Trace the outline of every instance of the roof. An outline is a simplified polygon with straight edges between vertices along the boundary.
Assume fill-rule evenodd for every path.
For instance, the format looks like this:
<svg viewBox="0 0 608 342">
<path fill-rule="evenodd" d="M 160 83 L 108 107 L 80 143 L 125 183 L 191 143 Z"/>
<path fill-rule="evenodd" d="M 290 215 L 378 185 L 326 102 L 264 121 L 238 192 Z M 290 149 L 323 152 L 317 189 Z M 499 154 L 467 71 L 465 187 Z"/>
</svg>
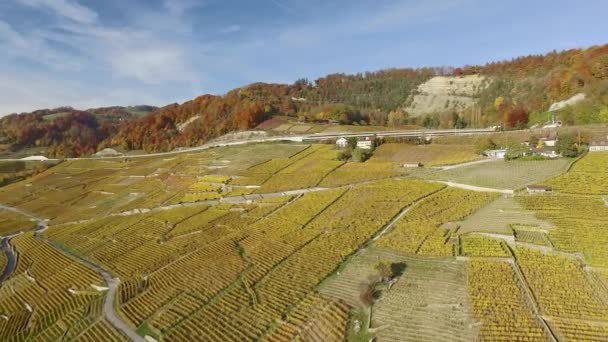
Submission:
<svg viewBox="0 0 608 342">
<path fill-rule="evenodd" d="M 590 146 L 608 146 L 608 141 L 594 141 L 590 143 Z"/>
<path fill-rule="evenodd" d="M 551 190 L 553 189 L 549 186 L 541 185 L 529 185 L 528 184 L 527 189 L 532 190 Z"/>
</svg>

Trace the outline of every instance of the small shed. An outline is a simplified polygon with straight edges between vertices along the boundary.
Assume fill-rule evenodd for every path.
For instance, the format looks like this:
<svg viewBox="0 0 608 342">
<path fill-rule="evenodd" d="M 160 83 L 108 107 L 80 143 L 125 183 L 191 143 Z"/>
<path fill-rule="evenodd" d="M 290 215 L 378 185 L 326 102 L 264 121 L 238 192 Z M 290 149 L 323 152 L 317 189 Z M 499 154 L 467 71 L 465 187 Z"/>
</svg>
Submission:
<svg viewBox="0 0 608 342">
<path fill-rule="evenodd" d="M 506 149 L 498 149 L 494 150 L 488 150 L 483 153 L 490 158 L 495 159 L 504 159 L 506 154 L 508 150 Z"/>
<path fill-rule="evenodd" d="M 407 168 L 412 168 L 423 167 L 423 164 L 421 163 L 406 163 L 402 165 L 402 167 Z"/>
<path fill-rule="evenodd" d="M 527 188 L 528 193 L 532 194 L 539 193 L 543 193 L 552 192 L 552 188 L 550 186 L 540 185 L 528 185 Z"/>
</svg>

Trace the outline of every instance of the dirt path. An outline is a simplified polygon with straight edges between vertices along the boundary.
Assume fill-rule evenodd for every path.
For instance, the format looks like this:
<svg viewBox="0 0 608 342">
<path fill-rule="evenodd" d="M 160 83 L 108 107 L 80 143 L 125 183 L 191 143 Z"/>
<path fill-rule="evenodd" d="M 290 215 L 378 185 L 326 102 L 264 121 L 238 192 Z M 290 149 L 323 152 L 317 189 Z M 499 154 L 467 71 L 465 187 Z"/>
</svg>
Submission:
<svg viewBox="0 0 608 342">
<path fill-rule="evenodd" d="M 484 159 L 467 162 L 456 164 L 451 165 L 441 166 L 432 167 L 432 169 L 445 170 L 450 170 L 463 167 L 490 162 L 492 161 L 496 161 L 496 159 L 491 159 L 487 158 L 489 159 Z"/>
<path fill-rule="evenodd" d="M 461 188 L 461 189 L 479 192 L 493 192 L 505 194 L 514 194 L 514 190 L 508 189 L 499 189 L 482 187 L 466 184 L 452 182 L 446 181 L 437 181 L 437 182 L 445 184 L 451 187 Z"/>
</svg>

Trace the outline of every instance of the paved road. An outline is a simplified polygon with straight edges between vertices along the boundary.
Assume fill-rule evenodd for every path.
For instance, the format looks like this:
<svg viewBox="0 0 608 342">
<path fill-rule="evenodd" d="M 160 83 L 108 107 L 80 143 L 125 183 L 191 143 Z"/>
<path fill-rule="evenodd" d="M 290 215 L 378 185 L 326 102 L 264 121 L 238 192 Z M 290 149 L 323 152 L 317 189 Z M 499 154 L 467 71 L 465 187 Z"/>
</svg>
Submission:
<svg viewBox="0 0 608 342">
<path fill-rule="evenodd" d="M 45 242 L 58 251 L 73 260 L 93 270 L 102 276 L 106 283 L 108 288 L 103 308 L 105 318 L 117 329 L 127 336 L 133 341 L 142 342 L 146 342 L 146 340 L 137 334 L 133 328 L 123 320 L 116 311 L 114 305 L 116 301 L 116 293 L 119 283 L 119 279 L 111 277 L 110 273 L 98 266 L 78 256 L 73 254 L 59 245 L 45 238 L 41 233 L 48 228 L 47 224 L 47 220 L 39 218 L 20 209 L 0 204 L 0 209 L 13 211 L 36 220 L 38 223 L 36 228 L 34 229 L 36 238 Z M 0 278 L 0 284 L 12 274 L 16 265 L 16 259 L 15 254 L 9 242 L 11 237 L 6 237 L 2 239 L 2 249 L 7 255 L 9 262 L 2 274 Z"/>
<path fill-rule="evenodd" d="M 15 270 L 16 266 L 16 261 L 17 261 L 15 253 L 10 243 L 10 237 L 4 237 L 1 241 L 1 248 L 2 252 L 6 255 L 7 263 L 0 277 L 0 287 L 2 286 L 3 282 L 9 278 Z"/>
<path fill-rule="evenodd" d="M 124 321 L 116 311 L 114 304 L 116 303 L 116 292 L 120 282 L 118 278 L 113 278 L 108 272 L 97 265 L 92 263 L 73 254 L 54 242 L 43 238 L 41 234 L 37 233 L 37 238 L 45 242 L 69 258 L 91 269 L 92 269 L 103 277 L 107 285 L 108 289 L 104 303 L 103 310 L 105 318 L 117 329 L 127 336 L 133 341 L 140 342 L 145 342 L 147 341 L 136 333 L 132 326 L 131 326 Z"/>
</svg>

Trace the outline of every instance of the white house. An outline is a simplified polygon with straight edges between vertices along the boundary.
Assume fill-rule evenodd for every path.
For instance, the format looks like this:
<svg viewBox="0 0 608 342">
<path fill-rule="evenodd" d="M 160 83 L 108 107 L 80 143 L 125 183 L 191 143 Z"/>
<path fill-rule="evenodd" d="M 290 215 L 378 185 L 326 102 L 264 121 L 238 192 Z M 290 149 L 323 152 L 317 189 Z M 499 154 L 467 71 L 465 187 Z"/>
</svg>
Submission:
<svg viewBox="0 0 608 342">
<path fill-rule="evenodd" d="M 557 142 L 558 142 L 558 138 L 557 135 L 553 135 L 551 136 L 545 137 L 540 139 L 540 143 L 541 141 L 543 146 L 551 147 L 555 147 Z"/>
<path fill-rule="evenodd" d="M 339 148 L 343 148 L 347 147 L 348 143 L 348 140 L 346 138 L 342 137 L 340 137 L 340 138 L 336 140 L 336 146 Z"/>
<path fill-rule="evenodd" d="M 365 140 L 361 140 L 357 141 L 357 147 L 361 149 L 372 149 L 374 146 L 374 139 L 369 137 L 366 137 Z"/>
<path fill-rule="evenodd" d="M 505 156 L 508 150 L 506 149 L 499 149 L 495 150 L 488 150 L 483 153 L 490 158 L 495 159 L 504 159 Z"/>
</svg>

